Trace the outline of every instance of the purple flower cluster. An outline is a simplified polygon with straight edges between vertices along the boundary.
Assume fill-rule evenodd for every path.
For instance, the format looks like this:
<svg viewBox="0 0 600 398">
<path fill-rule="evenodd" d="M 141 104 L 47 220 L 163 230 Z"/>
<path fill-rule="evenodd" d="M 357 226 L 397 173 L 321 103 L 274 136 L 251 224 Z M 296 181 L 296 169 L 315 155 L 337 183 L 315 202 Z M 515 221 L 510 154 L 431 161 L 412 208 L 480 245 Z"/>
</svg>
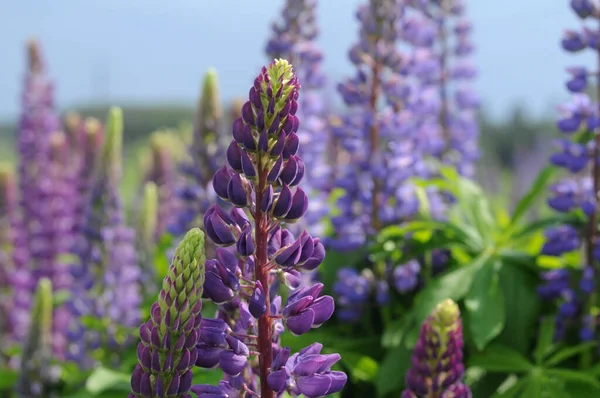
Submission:
<svg viewBox="0 0 600 398">
<path fill-rule="evenodd" d="M 133 230 L 125 225 L 124 212 L 119 192 L 121 178 L 122 136 L 123 123 L 121 109 L 115 108 L 110 110 L 106 127 L 106 137 L 101 156 L 94 174 L 92 187 L 85 210 L 85 220 L 81 234 L 72 249 L 78 260 L 71 269 L 76 280 L 69 305 L 77 319 L 70 331 L 70 339 L 73 343 L 70 348 L 70 358 L 84 363 L 87 358 L 88 350 L 99 345 L 112 345 L 121 343 L 118 327 L 134 327 L 138 325 L 141 300 L 139 292 L 139 267 L 135 250 L 135 235 Z M 95 317 L 104 321 L 108 330 L 88 330 L 83 323 L 85 317 Z"/>
<path fill-rule="evenodd" d="M 541 251 L 543 255 L 559 257 L 565 254 L 582 250 L 585 256 L 580 271 L 566 268 L 549 271 L 542 275 L 543 283 L 537 290 L 543 299 L 558 303 L 555 328 L 555 340 L 564 339 L 569 326 L 580 324 L 579 335 L 582 341 L 592 340 L 597 334 L 596 326 L 599 320 L 593 309 L 596 303 L 592 302 L 597 276 L 597 262 L 600 258 L 596 195 L 600 188 L 600 167 L 597 160 L 600 156 L 600 143 L 597 133 L 596 138 L 587 143 L 567 138 L 559 140 L 555 143 L 556 151 L 550 158 L 551 163 L 566 170 L 568 175 L 551 187 L 548 205 L 557 212 L 562 213 L 581 211 L 589 220 L 589 228 L 580 229 L 570 225 L 553 226 L 544 232 L 546 240 Z M 593 131 L 600 127 L 597 102 L 592 101 L 585 91 L 588 85 L 588 77 L 598 74 L 582 66 L 567 68 L 569 76 L 566 85 L 567 90 L 572 93 L 572 101 L 559 107 L 560 116 L 556 125 L 561 132 L 568 136 L 585 131 Z M 588 48 L 598 53 L 598 28 L 585 27 L 579 32 L 569 30 L 564 33 L 561 44 L 565 51 L 573 53 L 580 52 Z M 596 24 L 600 19 L 600 11 L 594 2 L 587 0 L 571 1 L 571 8 L 581 20 L 593 20 Z"/>
<path fill-rule="evenodd" d="M 18 227 L 15 223 L 17 220 L 15 216 L 18 204 L 17 189 L 17 182 L 12 168 L 7 165 L 3 165 L 0 169 L 0 342 L 0 365 L 2 364 L 3 352 L 13 341 L 13 326 L 12 318 L 14 313 L 11 309 L 14 298 L 12 294 L 12 281 L 15 269 L 14 262 L 14 254 L 15 250 L 19 250 L 15 245 L 16 238 L 15 233 Z"/>
<path fill-rule="evenodd" d="M 298 221 L 308 210 L 308 197 L 298 185 L 304 176 L 306 167 L 299 154 L 299 119 L 297 115 L 300 84 L 287 60 L 275 60 L 262 70 L 249 91 L 249 100 L 242 106 L 242 116 L 233 123 L 233 140 L 227 150 L 228 165 L 218 170 L 213 177 L 213 187 L 219 197 L 234 206 L 229 212 L 214 204 L 204 215 L 204 226 L 209 237 L 219 247 L 216 258 L 206 262 L 206 279 L 204 295 L 219 305 L 217 318 L 202 320 L 197 365 L 206 368 L 220 366 L 226 377 L 218 386 L 199 385 L 191 389 L 201 397 L 223 397 L 247 394 L 270 398 L 281 395 L 285 390 L 294 396 L 320 397 L 341 390 L 346 383 L 346 374 L 330 369 L 340 355 L 323 355 L 320 345 L 311 345 L 293 356 L 288 348 L 281 348 L 279 342 L 281 333 L 286 328 L 295 335 L 301 335 L 318 326 L 330 318 L 335 308 L 332 297 L 321 295 L 323 284 L 302 287 L 301 272 L 315 270 L 324 259 L 325 251 L 322 243 L 304 231 L 296 237 L 283 225 Z M 285 305 L 276 293 L 277 281 L 292 289 Z"/>
<path fill-rule="evenodd" d="M 462 324 L 458 306 L 451 300 L 446 300 L 438 305 L 422 325 L 418 342 L 414 349 L 411 368 L 406 375 L 406 388 L 402 393 L 401 398 L 439 397 L 444 398 L 471 398 L 472 395 L 469 388 L 462 381 L 465 368 L 463 362 L 463 345 Z"/>
<path fill-rule="evenodd" d="M 18 129 L 19 173 L 19 230 L 15 232 L 19 242 L 18 255 L 15 259 L 16 270 L 13 281 L 16 311 L 21 313 L 14 320 L 14 330 L 16 339 L 22 342 L 23 334 L 27 329 L 30 300 L 33 296 L 38 280 L 44 277 L 50 280 L 55 290 L 69 289 L 72 283 L 72 278 L 67 264 L 59 257 L 68 252 L 74 238 L 75 213 L 74 207 L 67 205 L 77 199 L 77 193 L 71 186 L 71 170 L 67 154 L 69 150 L 65 135 L 59 131 L 60 126 L 59 119 L 54 110 L 53 95 L 53 86 L 46 76 L 39 46 L 34 40 L 28 45 L 29 65 L 23 96 L 23 108 Z M 69 320 L 69 311 L 62 305 L 55 309 L 53 333 L 54 353 L 58 358 L 64 358 L 66 343 L 66 326 Z"/>
<path fill-rule="evenodd" d="M 409 179 L 413 177 L 427 178 L 435 175 L 437 161 L 455 166 L 462 174 L 473 175 L 473 162 L 477 159 L 476 139 L 479 131 L 474 117 L 478 100 L 468 87 L 468 81 L 476 77 L 476 72 L 466 58 L 473 52 L 473 46 L 469 40 L 471 26 L 463 17 L 464 7 L 460 1 L 440 2 L 372 0 L 359 8 L 357 15 L 360 25 L 360 41 L 350 49 L 349 58 L 357 69 L 357 76 L 337 87 L 350 112 L 342 116 L 333 129 L 348 157 L 348 162 L 339 170 L 336 185 L 345 192 L 337 202 L 339 214 L 332 219 L 337 238 L 328 240 L 328 244 L 339 250 L 352 250 L 361 246 L 384 226 L 410 219 L 418 211 L 419 203 Z M 443 216 L 446 203 L 441 192 L 431 190 L 428 194 L 434 217 Z M 452 101 L 451 88 L 455 92 Z"/>
<path fill-rule="evenodd" d="M 372 301 L 378 306 L 389 305 L 391 288 L 401 295 L 407 295 L 416 291 L 424 282 L 423 268 L 433 276 L 444 270 L 449 257 L 449 250 L 433 249 L 428 259 L 422 258 L 409 260 L 405 263 L 392 266 L 386 266 L 378 278 L 370 268 L 363 269 L 360 273 L 353 268 L 343 267 L 338 270 L 336 282 L 334 286 L 337 307 L 336 316 L 343 322 L 354 323 L 359 322 L 364 311 L 370 306 Z"/>
<path fill-rule="evenodd" d="M 322 94 L 326 84 L 326 79 L 321 67 L 324 57 L 316 42 L 319 33 L 316 17 L 317 0 L 287 0 L 282 11 L 282 17 L 279 23 L 274 23 L 272 27 L 273 37 L 267 42 L 266 51 L 270 59 L 281 58 L 289 60 L 293 64 L 297 76 L 302 83 L 303 95 L 298 104 L 297 116 L 303 121 L 297 132 L 300 142 L 300 148 L 299 152 L 307 166 L 306 175 L 310 185 L 309 197 L 330 189 L 330 160 L 327 153 L 331 146 L 328 135 L 325 117 L 326 105 Z M 311 218 L 316 224 L 323 215 L 316 213 L 315 209 L 311 208 L 307 213 L 306 218 Z"/>
<path fill-rule="evenodd" d="M 203 83 L 202 91 L 197 107 L 193 135 L 193 141 L 190 149 L 191 161 L 181 165 L 181 171 L 187 178 L 187 183 L 176 190 L 180 201 L 180 207 L 173 219 L 168 226 L 168 231 L 175 236 L 182 235 L 192 226 L 201 222 L 201 217 L 217 198 L 210 187 L 211 177 L 217 170 L 221 162 L 224 158 L 226 145 L 223 141 L 224 136 L 221 125 L 222 113 L 220 101 L 218 83 L 216 71 L 212 69 L 206 73 Z"/>
</svg>

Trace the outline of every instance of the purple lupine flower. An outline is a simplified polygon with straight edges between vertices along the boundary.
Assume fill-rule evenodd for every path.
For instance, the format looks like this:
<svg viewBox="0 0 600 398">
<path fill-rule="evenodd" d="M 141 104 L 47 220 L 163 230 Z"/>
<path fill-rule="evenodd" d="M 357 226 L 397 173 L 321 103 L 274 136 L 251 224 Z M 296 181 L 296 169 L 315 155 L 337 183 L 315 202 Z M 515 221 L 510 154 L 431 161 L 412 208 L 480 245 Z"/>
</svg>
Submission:
<svg viewBox="0 0 600 398">
<path fill-rule="evenodd" d="M 299 100 L 296 115 L 302 122 L 297 131 L 300 146 L 299 153 L 305 164 L 307 181 L 305 185 L 312 204 L 302 222 L 297 224 L 296 232 L 301 232 L 301 228 L 308 228 L 317 233 L 324 233 L 324 227 L 321 221 L 328 211 L 326 204 L 327 193 L 331 188 L 331 159 L 327 156 L 332 144 L 325 117 L 325 104 L 323 100 L 323 90 L 326 84 L 326 79 L 321 67 L 324 55 L 316 43 L 318 36 L 317 17 L 316 12 L 317 0 L 287 0 L 284 5 L 280 22 L 272 25 L 273 37 L 267 42 L 266 51 L 270 58 L 285 58 L 293 64 L 298 79 L 302 82 L 303 96 Z"/>
<path fill-rule="evenodd" d="M 201 397 L 250 395 L 272 398 L 286 390 L 295 396 L 302 394 L 310 397 L 330 394 L 343 389 L 347 375 L 329 370 L 335 360 L 315 358 L 315 367 L 308 373 L 299 371 L 279 372 L 289 359 L 289 349 L 280 347 L 280 336 L 286 328 L 298 335 L 325 322 L 334 312 L 333 298 L 320 295 L 323 284 L 302 287 L 301 272 L 314 271 L 326 257 L 323 244 L 305 231 L 295 236 L 280 224 L 297 222 L 307 212 L 308 202 L 307 194 L 298 186 L 305 174 L 305 165 L 299 155 L 298 120 L 296 115 L 300 86 L 290 64 L 283 59 L 274 61 L 262 69 L 249 93 L 249 100 L 243 105 L 240 118 L 233 123 L 233 140 L 227 151 L 228 167 L 221 168 L 213 176 L 213 187 L 216 194 L 234 207 L 229 212 L 214 204 L 204 215 L 204 226 L 210 239 L 218 246 L 215 259 L 207 260 L 204 296 L 219 304 L 217 318 L 202 320 L 197 365 L 205 368 L 220 367 L 224 373 L 224 381 L 217 386 L 196 385 L 192 390 Z M 284 306 L 275 289 L 281 283 L 293 290 Z M 320 350 L 309 347 L 294 358 L 320 354 Z"/>
<path fill-rule="evenodd" d="M 420 264 L 416 260 L 412 260 L 405 264 L 396 266 L 393 271 L 393 275 L 394 285 L 400 294 L 405 293 L 412 291 L 417 287 L 419 275 L 421 270 Z"/>
<path fill-rule="evenodd" d="M 16 251 L 21 249 L 15 246 L 19 226 L 16 212 L 18 203 L 17 192 L 17 182 L 12 167 L 7 164 L 0 165 L 0 340 L 3 342 L 0 345 L 0 365 L 4 359 L 2 354 L 9 345 L 14 342 L 13 335 L 13 324 L 12 320 L 14 312 L 13 307 L 12 285 L 11 281 L 15 271 L 14 258 Z"/>
<path fill-rule="evenodd" d="M 43 276 L 50 277 L 54 258 L 39 251 L 32 253 L 41 247 L 39 239 L 32 236 L 40 231 L 39 218 L 42 212 L 47 216 L 46 203 L 40 200 L 51 183 L 48 179 L 51 134 L 59 129 L 59 120 L 54 108 L 53 85 L 46 75 L 40 47 L 37 41 L 31 40 L 28 44 L 28 65 L 22 97 L 22 111 L 19 121 L 17 136 L 19 158 L 18 165 L 20 222 L 22 226 L 19 239 L 26 249 L 21 251 L 20 256 L 15 265 L 16 269 L 13 282 L 15 298 L 16 313 L 20 314 L 14 318 L 14 333 L 17 340 L 22 341 L 28 324 L 31 301 L 38 279 Z M 36 258 L 36 255 L 45 255 L 41 258 Z M 39 270 L 42 265 L 45 269 Z"/>
<path fill-rule="evenodd" d="M 465 368 L 463 364 L 463 344 L 462 325 L 459 308 L 453 301 L 449 299 L 437 305 L 431 314 L 424 322 L 421 328 L 419 339 L 413 351 L 412 366 L 406 376 L 406 388 L 402 394 L 402 398 L 435 397 L 471 398 L 471 393 L 469 389 L 462 381 Z"/>
<path fill-rule="evenodd" d="M 542 249 L 541 253 L 545 255 L 554 256 L 559 256 L 565 253 L 579 249 L 581 243 L 578 231 L 570 225 L 564 225 L 557 227 L 545 230 L 545 235 L 546 241 Z"/>
<path fill-rule="evenodd" d="M 571 102 L 560 106 L 557 128 L 568 137 L 556 142 L 557 152 L 550 157 L 551 163 L 565 170 L 567 175 L 550 187 L 550 196 L 547 202 L 550 208 L 562 214 L 580 210 L 588 220 L 588 225 L 583 228 L 571 225 L 553 226 L 546 230 L 545 236 L 546 240 L 541 250 L 541 254 L 560 257 L 569 252 L 579 251 L 584 253 L 582 269 L 566 268 L 543 273 L 544 284 L 538 288 L 538 292 L 543 299 L 552 301 L 558 306 L 555 322 L 555 340 L 562 340 L 567 334 L 569 326 L 580 325 L 579 336 L 582 341 L 589 341 L 597 335 L 597 315 L 588 310 L 596 305 L 594 293 L 596 287 L 597 267 L 600 252 L 599 244 L 597 196 L 600 189 L 598 178 L 600 174 L 600 141 L 597 134 L 587 142 L 574 141 L 567 136 L 580 132 L 596 130 L 600 125 L 597 100 L 592 100 L 586 92 L 591 77 L 597 77 L 597 73 L 593 72 L 586 66 L 580 65 L 566 69 L 569 75 L 566 85 L 567 90 L 573 93 Z M 563 36 L 561 45 L 567 52 L 579 52 L 589 48 L 598 53 L 598 28 L 593 29 L 583 26 L 582 31 L 566 31 Z M 570 0 L 571 8 L 581 20 L 592 19 L 597 23 L 600 19 L 596 3 L 588 0 Z"/>
<path fill-rule="evenodd" d="M 464 7 L 444 7 L 438 2 L 399 2 L 388 0 L 372 0 L 358 10 L 357 16 L 361 24 L 360 42 L 350 49 L 349 57 L 358 70 L 357 77 L 339 85 L 338 90 L 351 111 L 333 129 L 349 156 L 349 162 L 339 170 L 336 185 L 345 191 L 338 201 L 339 214 L 331 220 L 337 235 L 326 243 L 339 250 L 355 249 L 366 242 L 384 226 L 401 222 L 414 216 L 419 208 L 414 188 L 408 180 L 416 176 L 426 178 L 434 177 L 436 172 L 426 159 L 435 158 L 458 169 L 461 174 L 471 177 L 474 173 L 474 163 L 478 157 L 476 143 L 478 132 L 475 113 L 479 101 L 467 84 L 477 75 L 468 58 L 474 50 L 469 38 L 472 26 L 463 17 Z M 427 193 L 432 206 L 432 217 L 443 218 L 447 202 L 444 192 L 431 189 Z M 455 48 L 449 48 L 452 41 L 456 42 Z"/>
<path fill-rule="evenodd" d="M 16 271 L 14 275 L 15 297 L 15 306 L 25 313 L 15 318 L 14 329 L 18 339 L 22 338 L 22 334 L 26 327 L 29 302 L 38 280 L 43 277 L 50 278 L 53 289 L 60 290 L 71 289 L 72 279 L 68 266 L 60 256 L 68 253 L 74 239 L 76 217 L 75 208 L 69 205 L 78 198 L 73 185 L 73 169 L 69 155 L 70 149 L 66 137 L 59 129 L 59 120 L 54 110 L 53 97 L 53 88 L 45 74 L 39 46 L 36 42 L 32 41 L 29 45 L 29 66 L 23 98 L 23 110 L 18 131 L 19 169 L 20 221 L 19 241 L 18 246 L 19 255 L 15 259 Z M 64 360 L 67 338 L 66 329 L 70 316 L 69 311 L 63 304 L 55 308 L 53 331 L 54 356 Z"/>
<path fill-rule="evenodd" d="M 180 235 L 187 231 L 191 225 L 196 225 L 210 206 L 217 198 L 210 187 L 211 177 L 218 169 L 221 162 L 224 158 L 227 145 L 224 141 L 226 137 L 221 126 L 222 113 L 220 101 L 217 74 L 215 70 L 209 69 L 204 78 L 201 95 L 198 102 L 194 124 L 193 141 L 190 149 L 191 161 L 180 166 L 182 172 L 187 178 L 187 184 L 177 187 L 177 194 L 181 202 L 176 215 L 167 228 L 171 234 Z"/>
<path fill-rule="evenodd" d="M 173 260 L 156 301 L 152 306 L 150 319 L 140 327 L 140 341 L 137 351 L 139 362 L 132 374 L 130 398 L 153 398 L 158 396 L 168 398 L 191 398 L 190 389 L 192 385 L 192 369 L 198 358 L 197 345 L 202 332 L 200 328 L 202 317 L 201 313 L 202 305 L 201 300 L 205 274 L 204 233 L 195 227 L 187 233 L 176 250 Z"/>
<path fill-rule="evenodd" d="M 337 317 L 346 322 L 356 322 L 360 319 L 364 307 L 367 303 L 371 292 L 370 284 L 367 278 L 360 274 L 355 270 L 351 268 L 342 268 L 338 270 L 337 279 L 333 289 L 336 295 L 336 302 L 339 307 L 336 313 Z"/>
<path fill-rule="evenodd" d="M 73 180 L 70 159 L 68 155 L 70 149 L 67 142 L 65 134 L 57 131 L 51 134 L 49 163 L 46 170 L 46 178 L 40 182 L 38 201 L 45 204 L 46 209 L 38 215 L 39 226 L 37 232 L 28 236 L 35 241 L 30 244 L 30 261 L 38 260 L 40 264 L 46 264 L 37 267 L 37 272 L 51 279 L 53 287 L 56 291 L 70 291 L 74 282 L 68 262 L 59 257 L 69 253 L 75 240 L 75 224 L 76 220 L 75 209 L 69 205 L 78 196 Z M 68 325 L 71 320 L 71 311 L 63 304 L 56 308 L 53 318 L 53 334 L 54 354 L 59 358 L 64 359 L 66 354 L 68 338 L 67 334 Z"/>
<path fill-rule="evenodd" d="M 477 140 L 479 130 L 476 118 L 476 111 L 480 101 L 469 83 L 478 75 L 470 59 L 475 50 L 471 40 L 472 24 L 465 17 L 466 6 L 457 0 L 450 7 L 446 3 L 413 1 L 412 6 L 425 15 L 424 20 L 420 19 L 420 14 L 410 17 L 406 24 L 420 34 L 411 40 L 414 43 L 430 49 L 432 58 L 435 62 L 431 66 L 436 73 L 427 75 L 423 80 L 425 93 L 432 89 L 439 97 L 438 117 L 437 124 L 441 130 L 444 146 L 430 153 L 443 162 L 454 166 L 463 175 L 473 178 L 475 171 L 475 163 L 478 159 Z M 428 62 L 422 63 L 416 69 L 430 68 Z M 439 66 L 433 67 L 436 62 Z"/>
<path fill-rule="evenodd" d="M 87 365 L 86 349 L 100 344 L 111 346 L 124 343 L 118 331 L 118 327 L 135 327 L 139 321 L 139 306 L 141 302 L 139 287 L 140 272 L 135 249 L 135 235 L 132 229 L 125 225 L 124 212 L 119 192 L 121 177 L 121 152 L 123 123 L 121 110 L 113 107 L 109 112 L 106 128 L 106 136 L 100 160 L 94 173 L 94 181 L 85 212 L 86 219 L 81 234 L 72 249 L 78 260 L 71 269 L 77 283 L 74 287 L 70 307 L 77 319 L 71 326 L 70 338 L 73 342 L 70 348 L 70 358 Z M 109 329 L 102 331 L 87 330 L 81 323 L 84 318 L 91 316 L 102 319 Z"/>
</svg>

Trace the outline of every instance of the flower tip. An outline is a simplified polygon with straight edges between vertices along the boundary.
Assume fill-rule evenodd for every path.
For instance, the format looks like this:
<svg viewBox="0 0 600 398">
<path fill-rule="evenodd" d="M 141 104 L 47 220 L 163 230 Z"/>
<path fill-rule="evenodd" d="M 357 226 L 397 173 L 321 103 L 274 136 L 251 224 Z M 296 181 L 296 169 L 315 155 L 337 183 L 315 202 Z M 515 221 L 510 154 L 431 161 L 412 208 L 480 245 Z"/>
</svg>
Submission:
<svg viewBox="0 0 600 398">
<path fill-rule="evenodd" d="M 437 305 L 432 314 L 433 317 L 438 325 L 442 327 L 448 327 L 453 325 L 460 317 L 460 311 L 458 305 L 454 301 L 450 299 L 446 299 Z"/>
</svg>

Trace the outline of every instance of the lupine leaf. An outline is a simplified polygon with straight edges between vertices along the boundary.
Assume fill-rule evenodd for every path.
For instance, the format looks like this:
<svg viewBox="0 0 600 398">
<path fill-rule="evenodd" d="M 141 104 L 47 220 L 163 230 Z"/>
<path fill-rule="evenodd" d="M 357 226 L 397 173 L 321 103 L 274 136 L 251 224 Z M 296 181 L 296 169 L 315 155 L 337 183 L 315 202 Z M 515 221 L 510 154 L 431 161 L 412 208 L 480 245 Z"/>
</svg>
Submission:
<svg viewBox="0 0 600 398">
<path fill-rule="evenodd" d="M 495 344 L 488 346 L 485 351 L 472 355 L 469 360 L 469 366 L 476 366 L 491 372 L 511 373 L 516 372 L 520 373 L 524 372 L 528 372 L 533 369 L 533 365 L 528 361 L 529 360 L 517 351 L 507 347 Z"/>
<path fill-rule="evenodd" d="M 471 263 L 454 270 L 434 279 L 422 290 L 417 295 L 415 299 L 414 306 L 411 312 L 414 316 L 416 321 L 411 331 L 408 335 L 405 342 L 408 348 L 412 348 L 416 343 L 419 331 L 422 323 L 435 307 L 439 303 L 449 298 L 455 301 L 462 299 L 469 291 L 474 277 L 477 271 L 489 261 L 491 256 L 487 251 L 478 257 Z"/>
<path fill-rule="evenodd" d="M 513 213 L 510 225 L 514 227 L 520 222 L 527 212 L 540 198 L 542 196 L 547 194 L 547 189 L 548 185 L 556 173 L 558 168 L 551 165 L 544 168 L 539 174 L 531 186 L 531 188 L 518 202 Z"/>
<path fill-rule="evenodd" d="M 115 391 L 130 392 L 131 388 L 130 383 L 131 375 L 111 370 L 103 367 L 100 367 L 95 369 L 89 377 L 86 383 L 86 388 L 89 393 L 93 395 L 97 395 L 108 390 Z"/>
<path fill-rule="evenodd" d="M 16 371 L 11 369 L 0 369 L 0 390 L 11 389 L 15 384 L 18 378 L 18 375 Z"/>
<path fill-rule="evenodd" d="M 474 278 L 472 287 L 465 299 L 465 306 L 468 312 L 468 321 L 471 334 L 477 348 L 481 350 L 495 337 L 501 333 L 504 326 L 506 317 L 505 310 L 504 294 L 499 282 L 499 270 L 500 264 L 496 261 L 488 261 L 477 271 Z"/>
<path fill-rule="evenodd" d="M 535 328 L 538 320 L 541 301 L 536 292 L 536 288 L 538 281 L 536 272 L 520 265 L 504 262 L 499 272 L 500 284 L 503 294 L 505 307 L 506 321 L 502 331 L 495 341 L 503 345 L 508 346 L 517 350 L 524 354 L 527 353 L 535 337 Z"/>
<path fill-rule="evenodd" d="M 409 369 L 411 364 L 411 351 L 406 348 L 404 344 L 400 344 L 395 348 L 388 351 L 381 364 L 376 379 L 376 385 L 378 396 L 383 397 L 393 392 L 398 392 L 404 386 L 404 379 L 403 377 Z"/>
<path fill-rule="evenodd" d="M 594 377 L 584 372 L 570 369 L 547 369 L 544 371 L 548 376 L 559 378 L 571 382 L 582 383 L 590 385 L 596 388 L 600 391 L 600 382 Z"/>
<path fill-rule="evenodd" d="M 410 316 L 406 315 L 395 320 L 386 327 L 383 333 L 381 341 L 382 346 L 386 348 L 396 347 L 402 340 L 408 329 L 412 324 L 412 320 Z"/>
<path fill-rule="evenodd" d="M 567 359 L 591 349 L 597 346 L 597 342 L 592 341 L 574 346 L 569 346 L 562 349 L 557 352 L 553 355 L 543 364 L 547 367 L 551 367 L 556 365 Z"/>
<path fill-rule="evenodd" d="M 509 388 L 501 392 L 498 392 L 490 398 L 515 398 L 520 397 L 523 395 L 518 395 L 526 386 L 528 382 L 528 378 L 521 378 L 514 384 Z"/>
<path fill-rule="evenodd" d="M 543 360 L 554 348 L 553 340 L 555 324 L 555 320 L 551 317 L 547 317 L 541 323 L 536 346 L 533 355 L 535 360 L 537 364 L 541 364 Z"/>
</svg>

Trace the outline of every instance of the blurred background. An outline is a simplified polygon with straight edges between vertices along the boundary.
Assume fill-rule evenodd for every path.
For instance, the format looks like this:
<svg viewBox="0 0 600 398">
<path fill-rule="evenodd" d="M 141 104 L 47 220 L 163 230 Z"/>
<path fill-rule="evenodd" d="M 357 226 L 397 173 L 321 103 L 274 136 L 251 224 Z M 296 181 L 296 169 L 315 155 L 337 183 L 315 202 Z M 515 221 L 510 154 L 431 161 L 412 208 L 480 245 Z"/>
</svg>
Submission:
<svg viewBox="0 0 600 398">
<path fill-rule="evenodd" d="M 75 0 L 47 1 L 22 0 L 0 2 L 0 71 L 0 155 L 11 158 L 23 73 L 26 69 L 24 43 L 33 35 L 41 41 L 50 75 L 55 80 L 57 104 L 61 111 L 76 110 L 87 116 L 103 116 L 109 104 L 123 106 L 125 115 L 127 162 L 135 162 L 138 145 L 156 128 L 173 127 L 191 121 L 202 76 L 212 66 L 219 72 L 221 96 L 225 103 L 245 94 L 247 83 L 266 60 L 264 48 L 272 21 L 277 20 L 283 1 L 263 0 L 260 8 L 255 2 L 228 0 L 213 1 L 105 0 L 100 2 Z M 475 63 L 481 72 L 474 86 L 482 99 L 481 117 L 483 157 L 478 170 L 481 181 L 489 191 L 507 193 L 506 200 L 518 197 L 546 160 L 554 133 L 553 108 L 567 97 L 563 85 L 566 65 L 570 65 L 569 54 L 562 52 L 556 42 L 565 26 L 577 26 L 575 16 L 564 12 L 562 2 L 543 0 L 505 0 L 501 2 L 467 1 L 469 17 L 474 21 Z M 334 88 L 341 79 L 353 73 L 346 51 L 356 39 L 357 22 L 353 15 L 360 0 L 327 0 L 319 3 L 320 45 L 326 55 L 324 63 L 332 104 L 340 100 Z M 129 194 L 130 179 L 127 175 L 124 182 L 127 198 Z M 586 64 L 585 56 L 579 59 Z"/>
</svg>

